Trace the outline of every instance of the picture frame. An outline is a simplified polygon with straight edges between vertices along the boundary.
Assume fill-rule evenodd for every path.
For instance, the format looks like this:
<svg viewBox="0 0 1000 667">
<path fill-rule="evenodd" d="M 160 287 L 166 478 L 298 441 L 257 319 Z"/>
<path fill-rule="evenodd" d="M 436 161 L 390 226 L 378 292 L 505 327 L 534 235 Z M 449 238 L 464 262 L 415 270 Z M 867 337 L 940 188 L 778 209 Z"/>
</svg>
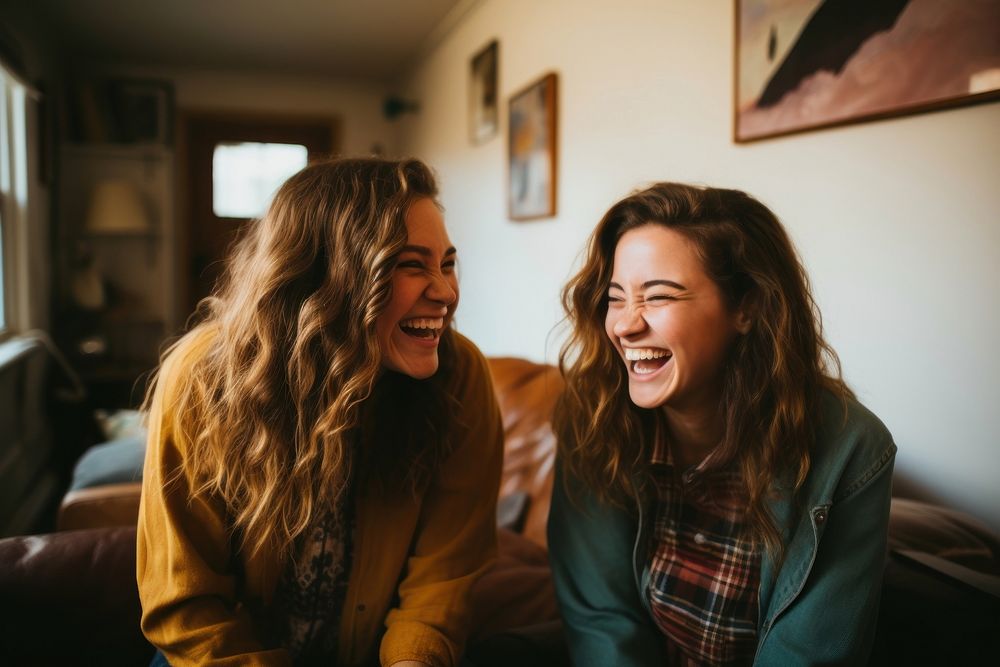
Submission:
<svg viewBox="0 0 1000 667">
<path fill-rule="evenodd" d="M 115 79 L 110 82 L 108 87 L 112 119 L 112 134 L 114 142 L 123 143 L 145 143 L 169 145 L 173 140 L 174 92 L 173 85 L 168 81 L 140 79 Z"/>
<path fill-rule="evenodd" d="M 558 78 L 555 73 L 548 73 L 510 97 L 508 116 L 508 194 L 509 217 L 513 220 L 528 220 L 556 216 L 557 175 L 557 120 Z"/>
<path fill-rule="evenodd" d="M 1000 99 L 1000 42 L 996 38 L 996 26 L 1000 24 L 1000 0 L 970 3 L 870 2 L 839 0 L 735 0 L 734 81 L 733 139 L 739 143 Z"/>
<path fill-rule="evenodd" d="M 474 144 L 483 144 L 497 135 L 499 126 L 499 91 L 498 87 L 499 47 L 497 40 L 492 40 L 470 59 L 468 92 L 470 141 Z"/>
</svg>

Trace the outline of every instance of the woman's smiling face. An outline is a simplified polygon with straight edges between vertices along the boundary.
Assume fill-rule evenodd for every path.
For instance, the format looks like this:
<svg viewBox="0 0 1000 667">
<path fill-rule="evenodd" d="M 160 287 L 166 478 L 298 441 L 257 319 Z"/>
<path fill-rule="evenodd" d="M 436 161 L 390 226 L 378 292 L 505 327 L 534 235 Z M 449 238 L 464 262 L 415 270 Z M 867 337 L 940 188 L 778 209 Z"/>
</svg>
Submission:
<svg viewBox="0 0 1000 667">
<path fill-rule="evenodd" d="M 458 299 L 458 287 L 455 267 L 457 254 L 448 237 L 441 212 L 433 200 L 422 197 L 411 204 L 406 215 L 407 243 L 399 256 L 393 275 L 391 300 L 375 324 L 384 368 L 418 379 L 428 378 L 437 371 L 440 336 L 451 321 Z"/>
<path fill-rule="evenodd" d="M 653 408 L 663 406 L 680 412 L 716 409 L 721 392 L 722 371 L 735 337 L 750 327 L 742 313 L 728 308 L 717 285 L 706 273 L 695 246 L 683 235 L 662 225 L 651 223 L 630 230 L 621 237 L 615 249 L 605 325 L 606 332 L 627 367 L 630 398 L 638 407 Z"/>
</svg>

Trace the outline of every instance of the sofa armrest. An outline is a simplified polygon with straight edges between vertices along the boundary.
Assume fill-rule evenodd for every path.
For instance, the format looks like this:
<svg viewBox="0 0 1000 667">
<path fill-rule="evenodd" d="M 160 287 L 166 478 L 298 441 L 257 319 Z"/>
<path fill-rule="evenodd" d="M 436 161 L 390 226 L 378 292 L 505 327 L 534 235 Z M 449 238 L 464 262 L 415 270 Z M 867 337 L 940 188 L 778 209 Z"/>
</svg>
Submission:
<svg viewBox="0 0 1000 667">
<path fill-rule="evenodd" d="M 888 545 L 890 552 L 911 551 L 923 552 L 986 574 L 1000 575 L 1000 536 L 979 520 L 963 512 L 935 504 L 897 497 L 892 499 L 889 523 Z"/>
<path fill-rule="evenodd" d="M 65 495 L 59 509 L 57 520 L 57 530 L 61 531 L 116 526 L 135 526 L 137 522 L 139 503 L 142 485 L 140 481 L 99 486 L 71 491 Z"/>
<path fill-rule="evenodd" d="M 0 539 L 0 653 L 0 665 L 62 665 L 89 664 L 146 665 L 154 652 L 140 631 L 141 610 L 135 576 L 136 536 L 135 527 L 64 532 Z"/>
<path fill-rule="evenodd" d="M 994 605 L 1000 604 L 1000 576 L 981 573 L 948 560 L 924 552 L 909 550 L 898 550 L 891 552 L 906 562 L 923 568 L 927 571 L 950 582 L 954 582 L 977 594 L 983 594 L 993 598 Z"/>
</svg>

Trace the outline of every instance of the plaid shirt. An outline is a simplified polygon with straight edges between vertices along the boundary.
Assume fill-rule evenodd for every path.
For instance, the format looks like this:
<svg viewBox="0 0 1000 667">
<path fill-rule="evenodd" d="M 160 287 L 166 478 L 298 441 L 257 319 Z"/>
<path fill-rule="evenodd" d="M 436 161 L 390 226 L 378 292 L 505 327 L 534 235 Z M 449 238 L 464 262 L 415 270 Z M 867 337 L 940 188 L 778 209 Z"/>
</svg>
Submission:
<svg viewBox="0 0 1000 667">
<path fill-rule="evenodd" d="M 750 665 L 756 651 L 760 558 L 748 536 L 743 533 L 744 524 L 741 514 L 745 505 L 738 474 L 732 471 L 704 471 L 706 461 L 676 476 L 669 445 L 658 444 L 651 459 L 656 495 L 653 531 L 649 556 L 651 577 L 646 591 L 654 621 L 665 637 L 667 661 L 671 665 Z"/>
</svg>

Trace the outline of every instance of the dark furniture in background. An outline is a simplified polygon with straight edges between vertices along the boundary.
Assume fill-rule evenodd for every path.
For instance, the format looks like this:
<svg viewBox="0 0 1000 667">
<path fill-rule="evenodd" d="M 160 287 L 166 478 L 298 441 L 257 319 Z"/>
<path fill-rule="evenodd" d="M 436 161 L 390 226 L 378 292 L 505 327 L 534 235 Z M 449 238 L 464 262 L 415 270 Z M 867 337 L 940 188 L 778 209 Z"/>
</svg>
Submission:
<svg viewBox="0 0 1000 667">
<path fill-rule="evenodd" d="M 0 538 L 52 529 L 60 499 L 66 489 L 74 463 L 89 446 L 100 441 L 101 436 L 86 403 L 83 388 L 68 376 L 60 354 L 47 334 L 39 330 L 0 342 L 0 436 Z"/>
<path fill-rule="evenodd" d="M 58 479 L 53 464 L 54 455 L 53 436 L 48 413 L 48 394 L 50 362 L 45 346 L 35 337 L 6 341 L 0 348 L 0 405 L 6 406 L 0 413 L 0 536 L 16 535 L 31 531 L 59 493 Z"/>
</svg>

